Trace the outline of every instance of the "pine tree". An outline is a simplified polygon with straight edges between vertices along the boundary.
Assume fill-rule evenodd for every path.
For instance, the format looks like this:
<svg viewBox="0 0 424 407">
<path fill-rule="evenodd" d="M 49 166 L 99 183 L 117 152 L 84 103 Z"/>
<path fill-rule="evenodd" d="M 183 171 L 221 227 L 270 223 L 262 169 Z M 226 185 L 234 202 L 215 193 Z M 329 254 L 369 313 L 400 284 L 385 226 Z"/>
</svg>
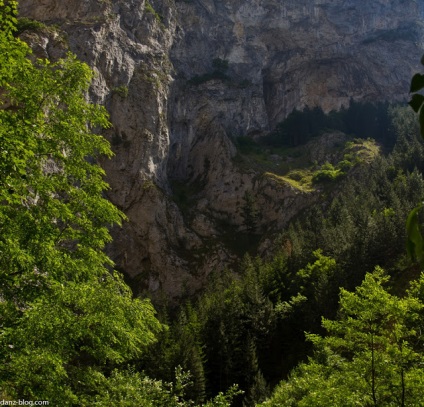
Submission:
<svg viewBox="0 0 424 407">
<path fill-rule="evenodd" d="M 241 215 L 243 219 L 243 224 L 246 232 L 250 234 L 255 232 L 257 227 L 257 222 L 259 217 L 259 213 L 256 206 L 256 202 L 254 197 L 252 193 L 248 191 L 246 191 L 243 197 L 244 202 L 241 209 Z"/>
</svg>

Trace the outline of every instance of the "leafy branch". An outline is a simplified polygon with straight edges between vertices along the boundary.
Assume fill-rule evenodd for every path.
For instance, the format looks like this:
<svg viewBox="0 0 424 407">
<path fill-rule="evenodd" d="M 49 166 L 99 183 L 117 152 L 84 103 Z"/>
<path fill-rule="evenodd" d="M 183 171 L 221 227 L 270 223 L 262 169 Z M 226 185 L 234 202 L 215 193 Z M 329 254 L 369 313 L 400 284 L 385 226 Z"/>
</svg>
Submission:
<svg viewBox="0 0 424 407">
<path fill-rule="evenodd" d="M 423 268 L 424 264 L 424 240 L 420 229 L 420 225 L 418 216 L 419 212 L 423 206 L 422 202 L 409 213 L 406 224 L 407 234 L 407 253 L 413 262 L 418 262 Z M 420 93 L 424 88 L 424 74 L 416 73 L 412 78 L 410 87 L 411 99 L 408 103 L 419 117 L 420 133 L 422 138 L 424 139 L 424 96 Z M 421 59 L 421 64 L 424 65 L 424 55 Z"/>
</svg>

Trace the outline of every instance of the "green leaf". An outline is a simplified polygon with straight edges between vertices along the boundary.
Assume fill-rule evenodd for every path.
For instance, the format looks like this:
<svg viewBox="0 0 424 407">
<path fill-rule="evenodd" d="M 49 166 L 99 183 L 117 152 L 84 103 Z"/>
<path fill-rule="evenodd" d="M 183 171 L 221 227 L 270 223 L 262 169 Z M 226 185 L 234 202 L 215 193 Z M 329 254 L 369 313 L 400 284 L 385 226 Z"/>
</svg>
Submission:
<svg viewBox="0 0 424 407">
<path fill-rule="evenodd" d="M 102 387 L 99 381 L 108 370 L 104 365 L 126 363 L 141 356 L 162 329 L 151 303 L 133 298 L 131 291 L 119 274 L 110 274 L 113 263 L 104 251 L 105 244 L 111 240 L 109 226 L 121 223 L 125 216 L 102 195 L 108 186 L 104 179 L 105 172 L 98 163 L 100 155 L 111 156 L 112 152 L 106 139 L 91 130 L 109 126 L 106 109 L 88 102 L 85 96 L 93 76 L 89 68 L 70 54 L 56 62 L 30 59 L 28 46 L 13 36 L 15 21 L 9 14 L 16 14 L 16 1 L 0 0 L 0 83 L 3 91 L 0 100 L 14 105 L 15 109 L 0 109 L 0 273 L 1 277 L 0 292 L 0 387 L 3 397 L 51 400 L 52 405 L 94 405 L 93 401 L 97 394 L 108 394 L 110 388 Z M 140 402 L 135 405 L 152 406 L 150 402 Z"/>
<path fill-rule="evenodd" d="M 407 250 L 408 254 L 412 261 L 416 261 L 420 262 L 424 259 L 423 252 L 424 247 L 423 242 L 423 238 L 421 234 L 419 225 L 418 214 L 419 210 L 423 207 L 423 204 L 420 204 L 409 213 L 406 224 L 407 234 Z"/>
<path fill-rule="evenodd" d="M 420 131 L 420 133 L 423 139 L 424 139 L 424 109 L 421 109 L 419 115 Z"/>
<path fill-rule="evenodd" d="M 411 93 L 416 92 L 424 88 L 424 76 L 418 73 L 414 75 L 411 81 L 410 91 Z"/>
<path fill-rule="evenodd" d="M 414 94 L 408 104 L 409 104 L 416 113 L 418 113 L 424 102 L 424 96 L 420 94 Z"/>
</svg>

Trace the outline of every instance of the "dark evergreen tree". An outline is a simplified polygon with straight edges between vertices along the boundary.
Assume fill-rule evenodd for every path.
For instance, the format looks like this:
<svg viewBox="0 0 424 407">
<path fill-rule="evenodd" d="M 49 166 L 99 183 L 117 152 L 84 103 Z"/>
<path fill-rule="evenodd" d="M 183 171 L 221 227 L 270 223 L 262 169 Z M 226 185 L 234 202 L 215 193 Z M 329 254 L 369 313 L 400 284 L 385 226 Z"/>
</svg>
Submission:
<svg viewBox="0 0 424 407">
<path fill-rule="evenodd" d="M 247 233 L 250 234 L 254 233 L 256 231 L 258 218 L 259 216 L 259 212 L 257 208 L 256 201 L 254 196 L 250 191 L 246 191 L 243 197 L 243 204 L 241 208 L 241 215 L 243 219 L 243 225 Z"/>
</svg>

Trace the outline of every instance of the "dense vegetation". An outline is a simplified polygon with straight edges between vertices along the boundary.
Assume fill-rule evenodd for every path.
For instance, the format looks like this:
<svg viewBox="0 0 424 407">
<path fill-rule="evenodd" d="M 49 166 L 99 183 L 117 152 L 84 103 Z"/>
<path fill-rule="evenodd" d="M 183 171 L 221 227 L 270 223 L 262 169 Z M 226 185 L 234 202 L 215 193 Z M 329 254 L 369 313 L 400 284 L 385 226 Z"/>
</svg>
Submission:
<svg viewBox="0 0 424 407">
<path fill-rule="evenodd" d="M 318 108 L 292 113 L 265 142 L 274 146 L 303 144 L 327 129 L 337 129 L 363 138 L 372 137 L 385 147 L 383 155 L 345 170 L 346 164 L 322 166 L 315 174 L 317 183 L 334 178 L 332 188 L 324 189 L 319 204 L 301 213 L 288 229 L 281 231 L 273 259 L 263 260 L 245 256 L 238 269 L 213 275 L 203 293 L 176 308 L 157 303 L 158 315 L 149 301 L 134 298 L 102 249 L 110 239 L 108 228 L 124 220 L 124 216 L 102 196 L 107 187 L 96 159 L 101 155 L 111 156 L 109 144 L 93 130 L 109 126 L 105 110 L 86 101 L 85 95 L 91 80 L 91 70 L 71 55 L 54 63 L 33 58 L 28 46 L 16 38 L 16 2 L 0 0 L 0 307 L 0 397 L 5 400 L 49 400 L 52 406 L 220 406 L 284 406 L 419 406 L 424 389 L 423 340 L 424 279 L 417 264 L 411 264 L 405 254 L 405 220 L 424 195 L 424 148 L 414 114 L 405 108 L 353 103 L 347 109 L 326 115 Z M 243 217 L 247 232 L 253 233 L 257 215 L 253 196 L 246 194 Z M 213 76 L 225 76 L 227 61 L 215 60 Z M 332 177 L 338 171 L 346 176 Z"/>
<path fill-rule="evenodd" d="M 323 319 L 322 325 L 326 330 L 326 336 L 308 334 L 306 338 L 314 344 L 314 354 L 307 363 L 303 363 L 293 371 L 288 381 L 278 386 L 272 398 L 262 405 L 267 406 L 408 406 L 420 406 L 424 389 L 423 346 L 421 331 L 423 303 L 423 280 L 422 276 L 405 296 L 401 297 L 390 294 L 383 285 L 388 281 L 382 269 L 376 268 L 373 273 L 367 273 L 363 282 L 353 293 L 342 289 L 340 297 L 340 308 L 337 320 Z"/>
</svg>

